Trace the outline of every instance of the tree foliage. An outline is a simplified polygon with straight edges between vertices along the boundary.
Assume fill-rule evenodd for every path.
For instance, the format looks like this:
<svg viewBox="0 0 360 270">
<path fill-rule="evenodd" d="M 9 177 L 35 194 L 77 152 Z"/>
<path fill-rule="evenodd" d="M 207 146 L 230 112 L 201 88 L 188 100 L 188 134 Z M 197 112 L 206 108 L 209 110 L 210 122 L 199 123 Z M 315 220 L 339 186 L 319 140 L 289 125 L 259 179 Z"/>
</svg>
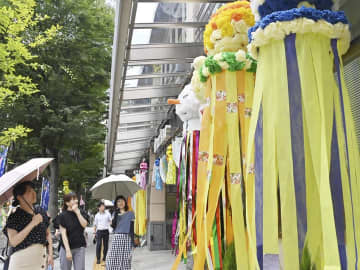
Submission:
<svg viewBox="0 0 360 270">
<path fill-rule="evenodd" d="M 58 35 L 43 46 L 38 46 L 32 49 L 33 53 L 37 55 L 37 61 L 41 67 L 40 73 L 31 69 L 26 70 L 40 91 L 30 96 L 25 96 L 17 100 L 16 107 L 8 108 L 8 114 L 25 126 L 33 129 L 28 137 L 19 141 L 15 146 L 12 152 L 12 160 L 28 159 L 32 155 L 47 155 L 57 158 L 52 164 L 50 176 L 51 183 L 50 210 L 54 214 L 58 200 L 57 195 L 57 188 L 61 186 L 62 180 L 69 180 L 71 189 L 78 191 L 84 191 L 84 183 L 90 185 L 100 177 L 103 164 L 103 151 L 104 147 L 107 92 L 109 86 L 111 63 L 111 51 L 113 31 L 113 19 L 114 11 L 101 0 L 37 0 L 36 13 L 43 16 L 48 15 L 49 19 L 40 21 L 34 28 L 34 32 L 43 31 L 53 25 L 59 25 Z"/>
<path fill-rule="evenodd" d="M 25 75 L 21 72 L 24 67 L 30 67 L 36 72 L 40 67 L 36 60 L 36 56 L 30 51 L 34 48 L 41 46 L 55 36 L 59 26 L 50 25 L 42 31 L 35 33 L 29 34 L 30 31 L 40 23 L 48 19 L 46 15 L 41 16 L 35 13 L 36 2 L 32 0 L 1 0 L 0 3 L 0 109 L 7 105 L 12 105 L 21 95 L 30 95 L 38 92 L 37 86 L 29 76 Z M 16 122 L 11 126 L 2 125 L 0 136 L 0 145 L 8 145 L 17 139 L 25 136 L 31 130 L 21 125 L 16 126 Z"/>
</svg>

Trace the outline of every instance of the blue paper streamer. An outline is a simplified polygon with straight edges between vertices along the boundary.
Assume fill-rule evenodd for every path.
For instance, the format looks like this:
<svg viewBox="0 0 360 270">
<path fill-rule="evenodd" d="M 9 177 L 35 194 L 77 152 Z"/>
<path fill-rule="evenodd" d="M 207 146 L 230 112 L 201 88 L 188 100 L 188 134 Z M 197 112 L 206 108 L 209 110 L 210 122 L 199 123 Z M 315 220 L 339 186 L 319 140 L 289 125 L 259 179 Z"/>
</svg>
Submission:
<svg viewBox="0 0 360 270">
<path fill-rule="evenodd" d="M 263 115 L 262 106 L 260 109 L 255 136 L 255 199 L 256 197 L 255 206 L 255 213 L 256 233 L 257 255 L 259 266 L 261 270 L 263 269 Z"/>
<path fill-rule="evenodd" d="M 349 180 L 350 193 L 351 199 L 352 215 L 353 219 L 354 235 L 355 250 L 356 258 L 355 269 L 358 269 L 358 251 L 356 239 L 355 232 L 357 229 L 355 225 L 354 217 L 352 189 L 351 182 L 351 178 L 349 160 L 348 146 L 347 135 L 347 129 L 345 119 L 345 114 L 343 96 L 343 91 L 341 79 L 340 68 L 340 63 L 338 51 L 337 46 L 337 40 L 332 38 L 331 43 L 331 44 L 334 56 L 334 61 L 335 69 L 337 73 L 337 78 L 339 89 L 339 94 L 341 110 L 341 113 L 343 128 L 345 139 L 346 161 Z"/>
<path fill-rule="evenodd" d="M 302 110 L 301 88 L 298 64 L 295 45 L 296 35 L 292 34 L 285 38 L 285 48 L 287 69 L 289 102 L 291 133 L 291 139 L 293 166 L 293 173 L 296 203 L 297 219 L 298 242 L 299 248 L 299 258 L 301 261 L 302 251 L 304 245 L 307 228 L 306 192 L 305 171 L 304 137 Z"/>
<path fill-rule="evenodd" d="M 338 245 L 339 252 L 341 264 L 341 270 L 347 270 L 347 260 L 345 246 L 345 214 L 343 197 L 343 193 L 341 179 L 341 174 L 339 153 L 338 144 L 336 123 L 335 116 L 335 111 L 334 114 L 332 137 L 331 152 L 330 175 L 330 185 L 332 196 L 333 208 L 336 230 Z"/>
</svg>

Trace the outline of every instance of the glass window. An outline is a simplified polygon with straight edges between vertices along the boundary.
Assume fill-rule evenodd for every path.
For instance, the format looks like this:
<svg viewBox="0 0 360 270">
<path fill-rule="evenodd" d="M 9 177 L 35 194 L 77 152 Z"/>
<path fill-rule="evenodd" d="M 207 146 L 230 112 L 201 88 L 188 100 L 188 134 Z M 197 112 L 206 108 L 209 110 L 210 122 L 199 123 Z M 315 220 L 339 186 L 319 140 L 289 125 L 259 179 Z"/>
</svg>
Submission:
<svg viewBox="0 0 360 270">
<path fill-rule="evenodd" d="M 137 12 L 135 21 L 136 23 L 167 22 L 207 22 L 212 14 L 223 4 L 217 3 L 175 3 L 165 2 L 163 3 L 138 3 L 137 8 Z"/>
<path fill-rule="evenodd" d="M 208 22 L 210 16 L 223 4 L 215 3 L 139 3 L 137 6 L 137 11 L 135 23 L 171 23 L 194 22 Z M 132 44 L 168 43 L 183 43 L 202 42 L 204 28 L 179 28 L 175 29 L 163 28 L 158 28 L 156 29 L 134 29 L 132 39 Z"/>
</svg>

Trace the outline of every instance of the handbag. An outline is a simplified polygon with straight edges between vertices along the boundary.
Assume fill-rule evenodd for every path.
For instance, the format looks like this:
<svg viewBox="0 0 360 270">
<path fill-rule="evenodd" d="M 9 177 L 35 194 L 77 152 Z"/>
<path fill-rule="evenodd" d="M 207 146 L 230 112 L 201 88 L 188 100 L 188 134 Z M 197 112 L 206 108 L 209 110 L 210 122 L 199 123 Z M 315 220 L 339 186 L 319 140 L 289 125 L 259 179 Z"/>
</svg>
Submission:
<svg viewBox="0 0 360 270">
<path fill-rule="evenodd" d="M 9 247 L 9 239 L 8 241 L 7 239 L 6 246 L 2 251 L 1 250 L 0 261 L 2 261 L 4 265 L 3 270 L 8 270 L 9 266 L 10 258 L 11 253 L 12 253 L 11 247 Z"/>
<path fill-rule="evenodd" d="M 114 215 L 111 223 L 111 226 L 115 231 L 117 223 L 117 218 L 119 213 L 119 209 L 117 209 L 114 211 Z"/>
<path fill-rule="evenodd" d="M 98 234 L 94 234 L 93 243 L 94 244 L 96 244 L 96 237 L 97 239 L 96 235 Z"/>
</svg>

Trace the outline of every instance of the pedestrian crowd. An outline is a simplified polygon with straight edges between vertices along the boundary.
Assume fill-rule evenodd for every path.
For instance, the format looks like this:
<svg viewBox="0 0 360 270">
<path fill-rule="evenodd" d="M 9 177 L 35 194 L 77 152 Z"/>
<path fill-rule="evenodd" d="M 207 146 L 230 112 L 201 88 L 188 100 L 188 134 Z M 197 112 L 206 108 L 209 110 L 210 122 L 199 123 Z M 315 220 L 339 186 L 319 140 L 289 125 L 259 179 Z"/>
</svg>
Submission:
<svg viewBox="0 0 360 270">
<path fill-rule="evenodd" d="M 78 196 L 74 193 L 64 194 L 62 211 L 52 220 L 46 212 L 36 205 L 36 194 L 32 181 L 27 181 L 16 185 L 13 190 L 13 208 L 4 227 L 3 231 L 8 240 L 7 257 L 4 264 L 4 270 L 30 270 L 41 269 L 54 270 L 52 235 L 50 231 L 51 220 L 56 231 L 55 236 L 59 236 L 60 240 L 59 248 L 60 270 L 85 270 L 85 253 L 86 249 L 85 228 L 89 225 L 90 215 L 79 207 Z M 94 242 L 96 242 L 96 263 L 104 266 L 108 270 L 131 270 L 131 260 L 134 243 L 134 213 L 130 211 L 125 197 L 120 195 L 115 200 L 112 215 L 105 207 L 104 201 L 99 202 L 98 211 L 94 219 Z M 110 230 L 115 234 L 109 246 L 109 240 Z"/>
</svg>

